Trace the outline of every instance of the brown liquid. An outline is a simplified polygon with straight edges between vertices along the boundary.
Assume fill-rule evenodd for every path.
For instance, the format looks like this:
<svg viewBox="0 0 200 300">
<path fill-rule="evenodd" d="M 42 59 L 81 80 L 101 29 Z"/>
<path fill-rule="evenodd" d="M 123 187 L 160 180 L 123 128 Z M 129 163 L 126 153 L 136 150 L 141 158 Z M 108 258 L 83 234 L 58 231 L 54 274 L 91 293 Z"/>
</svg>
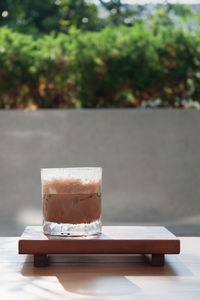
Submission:
<svg viewBox="0 0 200 300">
<path fill-rule="evenodd" d="M 54 180 L 43 182 L 43 216 L 45 221 L 60 223 L 69 223 L 73 224 L 90 223 L 100 219 L 101 215 L 101 182 L 96 183 L 96 182 L 85 184 L 78 180 L 73 179 L 71 180 Z M 50 193 L 53 189 L 54 193 Z"/>
</svg>

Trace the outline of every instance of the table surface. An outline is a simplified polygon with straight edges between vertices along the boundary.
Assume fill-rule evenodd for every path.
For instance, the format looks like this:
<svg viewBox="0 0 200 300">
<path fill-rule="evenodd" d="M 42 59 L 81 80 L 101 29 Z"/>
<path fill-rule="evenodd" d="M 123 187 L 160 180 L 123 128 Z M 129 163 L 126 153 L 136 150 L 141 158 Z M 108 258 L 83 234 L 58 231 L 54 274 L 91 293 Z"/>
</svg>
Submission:
<svg viewBox="0 0 200 300">
<path fill-rule="evenodd" d="M 0 280 L 0 299 L 45 299 L 53 300 L 60 299 L 151 299 L 189 300 L 200 299 L 200 237 L 185 237 L 181 238 L 181 255 L 166 255 L 166 263 L 164 267 L 152 267 L 144 260 L 143 256 L 137 255 L 134 256 L 130 255 L 85 255 L 51 256 L 51 263 L 49 267 L 45 268 L 33 268 L 33 257 L 30 255 L 18 255 L 18 237 L 0 237 L 0 271 L 1 275 Z"/>
</svg>

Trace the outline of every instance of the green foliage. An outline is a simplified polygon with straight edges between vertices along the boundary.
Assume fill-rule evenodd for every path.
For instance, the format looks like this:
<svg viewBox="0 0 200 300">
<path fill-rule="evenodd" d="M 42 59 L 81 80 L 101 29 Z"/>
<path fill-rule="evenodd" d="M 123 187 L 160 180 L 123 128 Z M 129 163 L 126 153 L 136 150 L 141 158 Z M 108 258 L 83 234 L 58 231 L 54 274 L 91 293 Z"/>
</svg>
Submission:
<svg viewBox="0 0 200 300">
<path fill-rule="evenodd" d="M 122 26 L 115 29 L 106 28 L 100 32 L 83 32 L 73 28 L 69 31 L 68 35 L 62 33 L 58 34 L 45 35 L 37 39 L 25 34 L 14 32 L 6 27 L 0 27 L 0 108 L 45 108 L 50 107 L 132 107 L 143 106 L 156 107 L 180 107 L 190 105 L 192 99 L 196 101 L 194 107 L 200 100 L 200 32 L 198 28 L 192 32 L 184 30 L 180 27 L 175 28 L 171 26 L 158 27 L 155 33 L 154 27 L 138 23 L 131 27 Z"/>
<path fill-rule="evenodd" d="M 97 7 L 93 4 L 87 4 L 85 0 L 62 0 L 60 3 L 59 8 L 59 12 L 60 18 L 59 22 L 60 26 L 60 30 L 67 33 L 71 26 L 73 26 L 79 29 L 86 30 L 94 31 L 94 30 L 98 29 L 99 23 L 98 17 L 97 14 Z"/>
<path fill-rule="evenodd" d="M 0 17 L 0 25 L 5 25 L 15 31 L 35 35 L 46 33 L 50 33 L 51 31 L 60 32 L 67 32 L 71 26 L 85 30 L 94 30 L 98 29 L 99 21 L 97 15 L 97 7 L 93 4 L 89 4 L 84 0 L 33 0 L 34 1 L 26 0 L 5 0 L 0 2 L 0 13 L 7 13 Z"/>
<path fill-rule="evenodd" d="M 121 0 L 112 0 L 106 1 L 104 0 L 100 0 L 101 5 L 106 9 L 109 14 L 107 18 L 104 21 L 105 25 L 114 26 L 118 26 L 123 24 L 127 26 L 131 26 L 142 19 L 142 15 L 146 8 L 144 5 L 135 5 L 134 8 L 128 4 L 124 3 L 123 4 Z"/>
<path fill-rule="evenodd" d="M 115 27 L 120 25 L 124 25 L 131 27 L 138 23 L 145 23 L 149 26 L 153 27 L 156 33 L 157 28 L 161 26 L 174 26 L 177 22 L 183 25 L 187 24 L 188 19 L 195 18 L 199 23 L 199 15 L 194 16 L 190 8 L 179 4 L 172 4 L 168 3 L 164 5 L 159 5 L 155 6 L 156 14 L 154 10 L 148 10 L 148 6 L 142 5 L 136 5 L 132 6 L 125 3 L 120 0 L 111 0 L 107 1 L 103 0 L 98 0 L 107 12 L 108 16 L 104 18 L 98 17 L 98 9 L 96 5 L 84 0 L 47 0 L 43 1 L 37 0 L 32 1 L 28 0 L 5 0 L 0 2 L 0 26 L 7 26 L 14 31 L 33 35 L 35 37 L 53 32 L 58 33 L 63 32 L 68 33 L 69 29 L 74 27 L 83 31 L 98 31 L 107 26 Z"/>
</svg>

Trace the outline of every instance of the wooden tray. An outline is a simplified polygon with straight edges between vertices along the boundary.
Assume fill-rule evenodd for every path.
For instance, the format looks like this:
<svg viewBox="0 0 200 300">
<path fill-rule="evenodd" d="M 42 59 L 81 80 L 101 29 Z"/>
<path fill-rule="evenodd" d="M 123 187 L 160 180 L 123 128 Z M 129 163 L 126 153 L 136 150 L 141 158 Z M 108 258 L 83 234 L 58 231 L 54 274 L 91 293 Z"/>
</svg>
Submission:
<svg viewBox="0 0 200 300">
<path fill-rule="evenodd" d="M 50 236 L 43 234 L 42 226 L 27 226 L 19 241 L 19 254 L 34 254 L 34 266 L 37 267 L 48 266 L 48 254 L 143 254 L 148 258 L 151 265 L 156 266 L 164 266 L 164 254 L 180 254 L 180 240 L 164 227 L 152 226 L 102 226 L 102 234 L 98 236 L 80 237 L 66 237 Z"/>
</svg>

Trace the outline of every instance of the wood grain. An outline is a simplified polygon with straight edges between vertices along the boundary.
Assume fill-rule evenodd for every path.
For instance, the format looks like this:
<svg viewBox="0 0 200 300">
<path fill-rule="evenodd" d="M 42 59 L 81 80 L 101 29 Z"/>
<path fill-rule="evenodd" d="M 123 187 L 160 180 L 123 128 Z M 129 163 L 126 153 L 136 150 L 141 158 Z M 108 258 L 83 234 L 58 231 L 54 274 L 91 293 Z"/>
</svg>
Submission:
<svg viewBox="0 0 200 300">
<path fill-rule="evenodd" d="M 27 226 L 19 242 L 19 254 L 32 254 L 36 255 L 57 254 L 152 254 L 151 265 L 160 265 L 164 264 L 164 254 L 176 254 L 180 253 L 180 240 L 176 237 L 164 227 L 150 226 L 151 227 L 139 226 L 104 226 L 102 230 L 102 234 L 98 236 L 81 237 L 75 237 L 71 238 L 67 237 L 62 237 L 48 236 L 43 234 L 41 226 Z M 40 260 L 38 260 L 38 265 L 40 265 Z M 37 262 L 37 255 L 35 259 Z"/>
</svg>

